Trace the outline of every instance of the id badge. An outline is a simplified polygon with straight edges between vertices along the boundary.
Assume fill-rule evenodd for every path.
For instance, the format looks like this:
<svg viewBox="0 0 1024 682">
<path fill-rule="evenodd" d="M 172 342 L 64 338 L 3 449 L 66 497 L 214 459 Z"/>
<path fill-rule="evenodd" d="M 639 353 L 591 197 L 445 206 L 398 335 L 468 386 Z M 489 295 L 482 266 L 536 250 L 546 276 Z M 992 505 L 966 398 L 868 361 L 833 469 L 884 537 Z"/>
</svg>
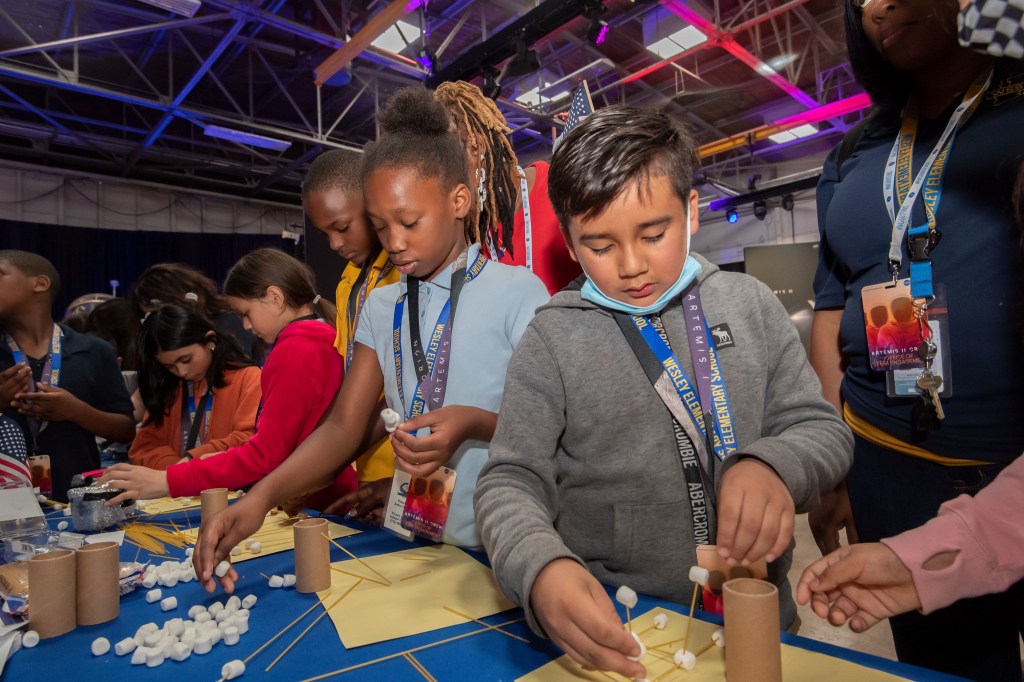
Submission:
<svg viewBox="0 0 1024 682">
<path fill-rule="evenodd" d="M 392 485 L 384 513 L 382 528 L 405 540 L 413 540 L 414 534 L 401 526 L 406 502 L 407 494 L 412 476 L 408 473 L 395 468 Z"/>
<path fill-rule="evenodd" d="M 943 378 L 939 394 L 939 398 L 950 398 L 953 394 L 953 382 L 949 349 L 948 326 L 948 310 L 944 301 L 939 306 L 939 290 L 937 287 L 935 300 L 929 308 L 929 325 L 932 331 L 933 339 L 937 347 L 937 352 L 932 364 L 932 371 Z M 912 370 L 898 370 L 886 373 L 886 382 L 887 396 L 891 398 L 914 398 L 923 394 L 916 381 L 922 372 L 921 368 Z"/>
<path fill-rule="evenodd" d="M 407 494 L 401 523 L 402 527 L 420 536 L 439 543 L 443 537 L 455 485 L 457 473 L 454 469 L 442 467 L 427 477 L 412 477 Z"/>
<path fill-rule="evenodd" d="M 910 292 L 910 279 L 902 279 L 895 283 L 889 282 L 866 287 L 861 291 L 870 367 L 873 371 L 882 372 L 923 369 L 924 363 L 919 354 L 921 339 L 919 326 Z"/>
<path fill-rule="evenodd" d="M 39 489 L 39 493 L 47 497 L 52 497 L 52 484 L 51 463 L 49 455 L 38 453 L 33 453 L 27 457 L 26 462 L 30 471 L 32 487 Z"/>
</svg>

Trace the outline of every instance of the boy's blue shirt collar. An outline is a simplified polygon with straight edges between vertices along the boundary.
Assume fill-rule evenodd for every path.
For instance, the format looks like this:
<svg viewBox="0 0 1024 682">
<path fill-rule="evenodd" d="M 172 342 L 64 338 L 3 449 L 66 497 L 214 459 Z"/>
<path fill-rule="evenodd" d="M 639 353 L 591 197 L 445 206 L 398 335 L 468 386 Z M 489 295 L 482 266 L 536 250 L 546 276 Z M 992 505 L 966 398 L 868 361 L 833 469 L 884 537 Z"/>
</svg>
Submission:
<svg viewBox="0 0 1024 682">
<path fill-rule="evenodd" d="M 435 286 L 449 292 L 451 284 L 451 277 L 453 273 L 454 261 L 447 266 L 430 282 L 420 281 L 421 288 L 424 286 Z M 481 247 L 480 243 L 475 243 L 468 246 L 467 261 L 467 265 L 472 264 L 480 253 Z M 401 281 L 407 292 L 408 286 L 407 275 L 401 275 Z"/>
</svg>

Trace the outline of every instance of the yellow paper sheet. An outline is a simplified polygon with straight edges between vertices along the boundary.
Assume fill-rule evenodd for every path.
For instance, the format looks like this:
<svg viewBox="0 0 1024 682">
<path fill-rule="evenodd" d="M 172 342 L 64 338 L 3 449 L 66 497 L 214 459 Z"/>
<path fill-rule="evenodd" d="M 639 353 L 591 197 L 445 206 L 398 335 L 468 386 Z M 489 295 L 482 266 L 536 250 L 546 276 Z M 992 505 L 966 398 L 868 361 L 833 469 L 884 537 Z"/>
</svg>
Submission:
<svg viewBox="0 0 1024 682">
<path fill-rule="evenodd" d="M 200 499 L 197 495 L 196 497 L 187 497 L 175 498 L 167 497 L 146 502 L 144 507 L 140 509 L 140 513 L 148 515 L 155 515 L 173 513 L 186 510 L 197 509 L 200 507 Z M 238 498 L 237 494 L 232 491 L 227 494 L 230 501 Z"/>
<path fill-rule="evenodd" d="M 267 515 L 261 529 L 238 545 L 241 550 L 240 554 L 231 556 L 231 562 L 237 563 L 264 556 L 294 549 L 294 532 L 292 526 L 300 519 L 296 517 L 289 518 L 284 512 L 279 512 L 275 515 Z M 327 525 L 329 537 L 333 539 L 343 538 L 362 532 L 328 521 Z M 198 527 L 191 532 L 186 531 L 182 533 L 193 545 L 197 539 Z M 261 552 L 255 553 L 246 547 L 250 541 L 257 541 L 261 543 Z"/>
<path fill-rule="evenodd" d="M 648 653 L 641 661 L 647 669 L 647 679 L 653 682 L 722 682 L 726 679 L 724 649 L 715 646 L 699 656 L 695 670 L 686 671 L 673 665 L 673 655 L 682 645 L 688 617 L 673 611 L 655 609 L 633 619 L 632 628 L 648 649 Z M 783 680 L 790 682 L 894 682 L 905 679 L 885 672 L 861 666 L 841 659 L 783 644 L 782 649 Z M 565 655 L 520 678 L 515 682 L 564 682 L 576 680 L 630 682 L 629 679 L 615 673 L 586 671 Z M 711 634 L 718 626 L 694 619 L 687 649 L 696 653 L 711 641 Z M 653 616 L 658 613 L 666 613 L 669 623 L 664 631 L 653 628 Z"/>
<path fill-rule="evenodd" d="M 344 594 L 345 596 L 328 612 L 345 647 L 352 648 L 422 633 L 468 622 L 445 607 L 474 618 L 481 618 L 513 608 L 514 604 L 502 595 L 496 584 L 491 570 L 458 548 L 445 545 L 406 550 L 394 553 L 362 558 L 378 575 L 359 562 L 350 560 L 333 563 L 331 588 L 318 594 L 328 607 Z M 381 575 L 392 584 L 384 586 Z"/>
</svg>

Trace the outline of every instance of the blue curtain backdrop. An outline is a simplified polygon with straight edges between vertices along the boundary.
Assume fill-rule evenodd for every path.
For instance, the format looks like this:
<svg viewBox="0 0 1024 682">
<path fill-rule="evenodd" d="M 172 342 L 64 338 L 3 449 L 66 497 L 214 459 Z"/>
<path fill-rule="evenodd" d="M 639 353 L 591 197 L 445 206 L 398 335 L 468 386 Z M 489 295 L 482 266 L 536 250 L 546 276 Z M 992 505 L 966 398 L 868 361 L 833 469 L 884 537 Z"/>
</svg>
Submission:
<svg viewBox="0 0 1024 682">
<path fill-rule="evenodd" d="M 181 262 L 197 268 L 221 284 L 230 266 L 248 251 L 265 246 L 274 246 L 301 258 L 295 251 L 294 242 L 282 239 L 279 235 L 229 235 L 175 232 L 128 231 L 48 225 L 0 219 L 0 249 L 18 249 L 43 255 L 53 263 L 62 279 L 62 288 L 54 306 L 54 318 L 60 321 L 68 304 L 80 295 L 98 292 L 111 293 L 110 280 L 119 280 L 118 296 L 125 296 L 138 275 L 152 264 L 169 262 Z"/>
</svg>

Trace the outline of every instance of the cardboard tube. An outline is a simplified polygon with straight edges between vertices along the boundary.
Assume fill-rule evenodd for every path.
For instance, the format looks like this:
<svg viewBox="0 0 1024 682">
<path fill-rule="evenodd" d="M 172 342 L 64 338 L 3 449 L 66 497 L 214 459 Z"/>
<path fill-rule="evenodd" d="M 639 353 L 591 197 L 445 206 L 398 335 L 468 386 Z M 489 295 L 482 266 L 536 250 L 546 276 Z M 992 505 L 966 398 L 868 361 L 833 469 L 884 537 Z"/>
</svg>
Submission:
<svg viewBox="0 0 1024 682">
<path fill-rule="evenodd" d="M 299 521 L 293 525 L 294 534 L 296 590 L 301 593 L 312 593 L 328 589 L 331 584 L 329 542 L 324 536 L 328 531 L 327 519 L 319 518 L 312 518 Z"/>
<path fill-rule="evenodd" d="M 201 491 L 201 525 L 217 513 L 228 507 L 228 492 L 227 488 L 212 488 Z"/>
<path fill-rule="evenodd" d="M 114 542 L 103 542 L 84 546 L 76 551 L 77 613 L 77 625 L 93 625 L 107 622 L 119 616 L 119 546 Z"/>
<path fill-rule="evenodd" d="M 730 682 L 782 682 L 779 603 L 778 590 L 775 585 L 758 579 L 739 578 L 725 582 L 723 588 L 724 600 L 726 679 Z"/>
<path fill-rule="evenodd" d="M 42 639 L 54 637 L 67 633 L 76 627 L 76 553 L 68 550 L 57 550 L 31 557 L 29 561 L 29 609 L 30 629 L 35 630 Z"/>
</svg>

